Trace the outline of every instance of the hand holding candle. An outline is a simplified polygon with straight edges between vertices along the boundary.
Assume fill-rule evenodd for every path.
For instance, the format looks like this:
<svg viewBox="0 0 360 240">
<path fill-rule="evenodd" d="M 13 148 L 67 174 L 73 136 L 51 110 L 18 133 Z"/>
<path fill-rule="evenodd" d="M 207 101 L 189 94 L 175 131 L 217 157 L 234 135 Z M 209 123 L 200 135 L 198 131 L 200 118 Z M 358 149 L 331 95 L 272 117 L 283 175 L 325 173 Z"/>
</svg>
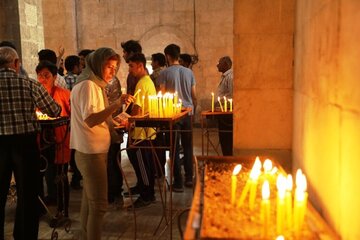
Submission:
<svg viewBox="0 0 360 240">
<path fill-rule="evenodd" d="M 236 197 L 237 180 L 237 176 L 239 173 L 242 167 L 241 164 L 237 164 L 234 169 L 231 177 L 231 204 L 234 205 Z"/>
</svg>

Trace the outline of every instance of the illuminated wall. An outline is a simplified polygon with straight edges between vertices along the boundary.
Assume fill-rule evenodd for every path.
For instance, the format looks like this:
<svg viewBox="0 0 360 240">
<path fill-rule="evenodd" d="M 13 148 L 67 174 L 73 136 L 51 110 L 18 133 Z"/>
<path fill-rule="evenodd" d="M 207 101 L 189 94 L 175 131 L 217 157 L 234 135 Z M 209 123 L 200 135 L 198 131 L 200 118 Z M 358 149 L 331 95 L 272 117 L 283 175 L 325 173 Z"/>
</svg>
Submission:
<svg viewBox="0 0 360 240">
<path fill-rule="evenodd" d="M 336 1 L 302 0 L 297 2 L 296 13 L 294 95 L 294 124 L 293 155 L 294 167 L 301 167 L 307 175 L 310 188 L 310 198 L 329 223 L 343 239 L 360 239 L 360 186 L 360 160 L 360 50 L 360 28 L 358 24 L 360 17 L 360 1 Z"/>
</svg>

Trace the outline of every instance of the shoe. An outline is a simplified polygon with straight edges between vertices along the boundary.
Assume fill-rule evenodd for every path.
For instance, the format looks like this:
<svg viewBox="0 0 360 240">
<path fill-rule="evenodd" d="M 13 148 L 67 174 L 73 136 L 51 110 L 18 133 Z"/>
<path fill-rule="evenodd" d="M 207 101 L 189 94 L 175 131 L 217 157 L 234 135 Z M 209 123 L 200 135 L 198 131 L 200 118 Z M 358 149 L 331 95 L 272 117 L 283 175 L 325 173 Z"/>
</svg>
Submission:
<svg viewBox="0 0 360 240">
<path fill-rule="evenodd" d="M 152 200 L 146 201 L 140 197 L 138 197 L 133 204 L 133 205 L 128 206 L 127 208 L 128 210 L 132 210 L 133 208 L 138 209 L 148 206 L 152 203 Z"/>
<path fill-rule="evenodd" d="M 184 185 L 186 186 L 184 187 L 191 188 L 193 187 L 193 181 L 191 180 L 186 180 Z"/>
<path fill-rule="evenodd" d="M 140 194 L 139 188 L 136 186 L 132 187 L 131 186 L 129 192 L 125 192 L 124 191 L 123 196 L 127 198 L 128 197 L 130 197 L 130 195 L 133 196 L 139 196 Z"/>
<path fill-rule="evenodd" d="M 63 216 L 65 215 L 61 212 L 59 212 L 53 217 L 52 218 L 49 223 L 49 227 L 53 228 L 57 227 L 61 225 L 66 221 L 68 220 L 68 216 Z"/>
<path fill-rule="evenodd" d="M 176 193 L 184 192 L 184 189 L 182 185 L 177 185 L 173 184 L 172 190 L 174 191 L 172 192 L 178 192 Z"/>
</svg>

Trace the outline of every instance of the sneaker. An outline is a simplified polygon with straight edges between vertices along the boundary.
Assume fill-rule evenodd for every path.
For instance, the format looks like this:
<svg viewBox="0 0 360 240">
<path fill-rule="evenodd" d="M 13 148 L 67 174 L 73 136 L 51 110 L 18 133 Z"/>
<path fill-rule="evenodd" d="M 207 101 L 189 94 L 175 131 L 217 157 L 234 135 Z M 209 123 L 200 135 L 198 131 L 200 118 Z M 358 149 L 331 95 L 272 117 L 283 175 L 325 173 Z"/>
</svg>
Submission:
<svg viewBox="0 0 360 240">
<path fill-rule="evenodd" d="M 184 192 L 184 189 L 182 185 L 177 185 L 173 184 L 172 190 L 174 191 L 172 192 L 178 192 L 176 193 Z"/>
<path fill-rule="evenodd" d="M 127 208 L 128 210 L 132 210 L 133 208 L 138 209 L 143 208 L 150 205 L 152 202 L 151 200 L 147 201 L 146 201 L 140 197 L 138 197 L 133 204 L 133 205 L 128 206 Z"/>
<path fill-rule="evenodd" d="M 130 197 L 130 195 L 133 196 L 139 196 L 140 194 L 139 188 L 136 186 L 132 187 L 131 186 L 129 192 L 124 192 L 123 195 L 125 197 Z"/>
</svg>

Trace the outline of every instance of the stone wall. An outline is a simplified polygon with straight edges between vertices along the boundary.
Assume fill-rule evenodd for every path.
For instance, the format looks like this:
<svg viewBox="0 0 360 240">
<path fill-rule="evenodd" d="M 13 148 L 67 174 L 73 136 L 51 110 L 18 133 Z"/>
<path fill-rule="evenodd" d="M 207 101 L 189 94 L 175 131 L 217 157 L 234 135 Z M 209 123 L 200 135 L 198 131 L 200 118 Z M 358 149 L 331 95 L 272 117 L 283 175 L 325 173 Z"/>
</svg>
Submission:
<svg viewBox="0 0 360 240">
<path fill-rule="evenodd" d="M 200 105 L 197 112 L 210 108 L 211 91 L 215 91 L 220 77 L 216 67 L 218 59 L 224 55 L 232 56 L 233 42 L 233 0 L 224 0 L 220 1 L 214 0 L 155 0 L 151 1 L 145 0 L 118 0 L 114 1 L 92 0 L 85 1 L 61 0 L 47 0 L 43 2 L 45 47 L 56 50 L 62 45 L 66 50 L 66 55 L 76 54 L 80 49 L 89 48 L 93 49 L 104 46 L 111 47 L 122 54 L 121 42 L 131 39 L 139 40 L 143 47 L 143 51 L 150 60 L 151 53 L 162 52 L 166 45 L 175 43 L 181 46 L 182 52 L 199 55 L 199 61 L 193 68 L 197 82 L 197 91 Z M 123 86 L 125 86 L 125 78 L 127 74 L 127 66 L 123 61 L 119 74 Z"/>
<path fill-rule="evenodd" d="M 297 2 L 295 70 L 294 87 L 294 131 L 293 152 L 294 166 L 302 168 L 308 177 L 308 184 L 310 188 L 310 197 L 312 201 L 343 239 L 360 239 L 360 230 L 358 226 L 360 219 L 360 190 L 359 186 L 360 178 L 358 171 L 360 167 L 360 90 L 359 72 L 360 60 L 360 29 L 357 23 L 360 19 L 359 9 L 360 1 L 335 1 L 303 0 Z"/>
<path fill-rule="evenodd" d="M 292 141 L 293 83 L 293 43 L 295 11 L 295 1 L 269 0 L 254 1 L 248 0 L 234 1 L 234 105 L 235 109 L 234 120 L 234 153 L 239 154 L 266 154 L 274 157 L 281 162 L 289 162 L 285 165 L 290 165 Z"/>
</svg>

